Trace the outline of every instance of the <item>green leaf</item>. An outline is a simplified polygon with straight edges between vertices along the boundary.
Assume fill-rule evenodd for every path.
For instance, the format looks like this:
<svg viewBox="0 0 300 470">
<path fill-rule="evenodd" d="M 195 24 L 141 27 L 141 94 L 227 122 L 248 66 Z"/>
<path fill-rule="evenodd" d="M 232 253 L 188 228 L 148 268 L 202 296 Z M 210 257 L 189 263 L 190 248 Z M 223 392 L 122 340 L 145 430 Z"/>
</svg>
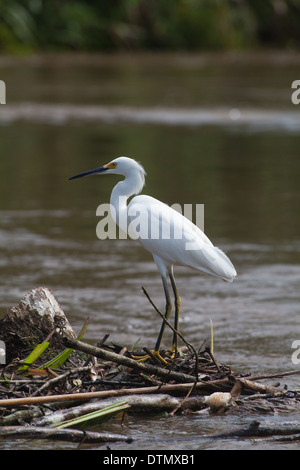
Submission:
<svg viewBox="0 0 300 470">
<path fill-rule="evenodd" d="M 23 362 L 27 364 L 25 364 L 21 365 L 18 369 L 18 371 L 27 370 L 30 364 L 31 364 L 36 361 L 41 354 L 47 349 L 50 343 L 48 341 L 44 341 L 43 343 L 37 345 L 34 349 L 26 358 Z"/>
<path fill-rule="evenodd" d="M 70 420 L 67 420 L 63 422 L 53 426 L 53 427 L 62 428 L 69 427 L 82 428 L 94 426 L 101 424 L 107 421 L 112 418 L 120 412 L 125 410 L 130 407 L 125 400 L 124 402 L 120 402 L 110 405 L 103 409 L 92 412 Z"/>
<path fill-rule="evenodd" d="M 73 349 L 71 348 L 67 348 L 61 353 L 56 356 L 56 357 L 49 361 L 47 363 L 40 367 L 41 368 L 51 367 L 52 369 L 56 369 L 60 367 L 67 359 L 73 351 Z M 77 341 L 81 340 L 86 331 L 88 324 L 89 320 L 89 316 L 85 322 L 82 328 L 77 337 Z"/>
<path fill-rule="evenodd" d="M 133 344 L 130 349 L 130 352 L 134 352 L 136 349 L 137 345 L 139 342 L 141 338 L 138 338 Z"/>
<path fill-rule="evenodd" d="M 37 360 L 39 356 L 48 348 L 50 339 L 54 333 L 55 331 L 55 327 L 49 334 L 45 340 L 40 344 L 39 343 L 24 361 L 22 361 L 26 364 L 21 365 L 18 369 L 18 371 L 27 370 L 29 366 L 30 365 Z"/>
</svg>

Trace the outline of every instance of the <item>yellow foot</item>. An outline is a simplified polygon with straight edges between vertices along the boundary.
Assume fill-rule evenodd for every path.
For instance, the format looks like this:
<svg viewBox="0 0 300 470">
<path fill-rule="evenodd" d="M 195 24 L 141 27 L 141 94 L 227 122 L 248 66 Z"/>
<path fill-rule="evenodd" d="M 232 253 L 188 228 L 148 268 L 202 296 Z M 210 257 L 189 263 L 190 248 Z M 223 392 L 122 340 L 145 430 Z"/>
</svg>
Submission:
<svg viewBox="0 0 300 470">
<path fill-rule="evenodd" d="M 144 362 L 149 359 L 155 359 L 153 360 L 159 364 L 168 365 L 169 365 L 167 361 L 160 355 L 159 351 L 153 350 L 149 350 L 147 354 L 141 355 L 139 355 L 131 354 L 132 358 L 138 361 L 139 362 Z"/>
</svg>

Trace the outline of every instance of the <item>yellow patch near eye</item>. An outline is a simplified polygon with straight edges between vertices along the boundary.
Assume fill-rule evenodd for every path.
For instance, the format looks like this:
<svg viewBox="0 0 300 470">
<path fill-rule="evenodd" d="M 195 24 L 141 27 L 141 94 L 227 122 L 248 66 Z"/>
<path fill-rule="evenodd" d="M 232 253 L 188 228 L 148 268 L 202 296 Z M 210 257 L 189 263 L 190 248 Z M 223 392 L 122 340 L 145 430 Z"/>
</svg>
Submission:
<svg viewBox="0 0 300 470">
<path fill-rule="evenodd" d="M 114 162 L 104 165 L 106 168 L 112 169 L 116 168 L 117 164 L 116 162 Z"/>
</svg>

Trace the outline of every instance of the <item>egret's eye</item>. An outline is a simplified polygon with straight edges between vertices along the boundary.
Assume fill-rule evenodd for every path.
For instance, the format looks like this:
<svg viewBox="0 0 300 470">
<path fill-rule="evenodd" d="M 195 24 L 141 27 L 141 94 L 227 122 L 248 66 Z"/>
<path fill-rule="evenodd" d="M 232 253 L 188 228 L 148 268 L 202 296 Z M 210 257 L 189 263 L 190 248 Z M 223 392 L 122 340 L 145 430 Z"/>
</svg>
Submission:
<svg viewBox="0 0 300 470">
<path fill-rule="evenodd" d="M 106 165 L 105 166 L 110 169 L 115 169 L 117 165 L 117 163 L 115 162 L 111 162 L 113 163 L 110 163 Z"/>
</svg>

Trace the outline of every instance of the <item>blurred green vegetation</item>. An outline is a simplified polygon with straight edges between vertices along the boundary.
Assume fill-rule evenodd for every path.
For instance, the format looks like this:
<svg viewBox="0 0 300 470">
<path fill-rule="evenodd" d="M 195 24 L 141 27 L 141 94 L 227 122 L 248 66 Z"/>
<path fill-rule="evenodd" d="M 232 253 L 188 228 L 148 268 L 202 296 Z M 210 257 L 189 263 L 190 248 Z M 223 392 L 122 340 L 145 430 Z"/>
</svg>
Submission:
<svg viewBox="0 0 300 470">
<path fill-rule="evenodd" d="M 0 0 L 0 53 L 20 53 L 36 51 L 78 50 L 83 51 L 138 50 L 223 50 L 264 47 L 298 48 L 300 43 L 300 0 L 100 0 L 77 1 L 61 0 Z"/>
</svg>

